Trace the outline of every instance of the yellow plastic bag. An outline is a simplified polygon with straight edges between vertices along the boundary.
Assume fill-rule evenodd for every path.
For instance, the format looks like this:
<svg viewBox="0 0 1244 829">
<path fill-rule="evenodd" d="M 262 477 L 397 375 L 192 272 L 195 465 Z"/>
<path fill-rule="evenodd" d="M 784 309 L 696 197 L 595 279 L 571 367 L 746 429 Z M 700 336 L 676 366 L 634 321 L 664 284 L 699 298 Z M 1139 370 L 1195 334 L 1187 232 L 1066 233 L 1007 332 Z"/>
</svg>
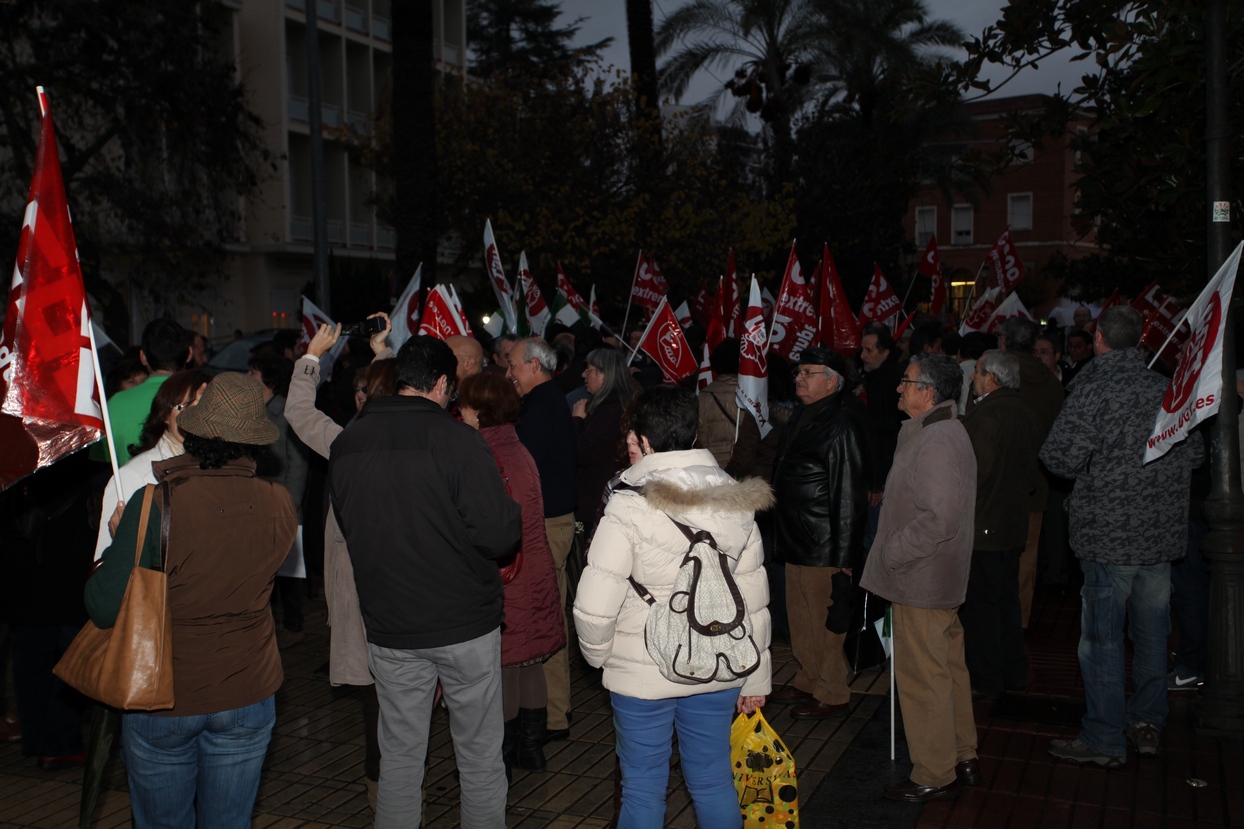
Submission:
<svg viewBox="0 0 1244 829">
<path fill-rule="evenodd" d="M 731 728 L 731 757 L 733 774 L 746 829 L 799 829 L 796 769 L 794 757 L 758 709 L 752 714 L 739 714 Z"/>
</svg>

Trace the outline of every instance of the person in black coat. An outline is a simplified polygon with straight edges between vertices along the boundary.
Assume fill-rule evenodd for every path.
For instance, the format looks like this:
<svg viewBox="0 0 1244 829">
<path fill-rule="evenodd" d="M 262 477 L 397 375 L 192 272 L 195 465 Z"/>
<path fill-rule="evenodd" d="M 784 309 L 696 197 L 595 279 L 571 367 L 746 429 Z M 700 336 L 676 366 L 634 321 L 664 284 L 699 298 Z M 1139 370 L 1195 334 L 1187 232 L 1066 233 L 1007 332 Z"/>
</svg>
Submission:
<svg viewBox="0 0 1244 829">
<path fill-rule="evenodd" d="M 775 557 L 786 564 L 787 609 L 792 649 L 800 668 L 791 684 L 772 694 L 769 701 L 793 705 L 792 716 L 801 719 L 819 719 L 844 714 L 848 708 L 850 671 L 843 649 L 844 634 L 832 632 L 826 627 L 826 608 L 832 606 L 833 578 L 840 571 L 849 577 L 862 560 L 867 498 L 865 467 L 870 450 L 866 426 L 857 408 L 848 404 L 845 385 L 849 370 L 843 357 L 828 349 L 816 347 L 803 350 L 796 372 L 796 394 L 802 405 L 794 412 L 783 435 L 774 466 L 773 485 L 777 501 L 775 512 Z"/>
</svg>

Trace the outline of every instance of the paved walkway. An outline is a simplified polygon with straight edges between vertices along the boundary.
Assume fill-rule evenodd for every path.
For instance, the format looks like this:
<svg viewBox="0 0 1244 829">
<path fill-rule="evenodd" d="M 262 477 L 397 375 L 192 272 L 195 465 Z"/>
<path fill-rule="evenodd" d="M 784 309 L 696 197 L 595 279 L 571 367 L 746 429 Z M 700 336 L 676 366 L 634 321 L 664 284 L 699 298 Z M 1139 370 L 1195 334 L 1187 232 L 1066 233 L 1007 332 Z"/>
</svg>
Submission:
<svg viewBox="0 0 1244 829">
<path fill-rule="evenodd" d="M 909 769 L 900 735 L 898 762 L 888 761 L 888 675 L 872 671 L 857 678 L 849 717 L 815 723 L 794 721 L 783 709 L 770 707 L 766 715 L 796 755 L 805 827 L 990 827 L 1069 826 L 1133 827 L 1244 826 L 1244 746 L 1196 737 L 1189 726 L 1196 694 L 1173 695 L 1173 715 L 1160 758 L 1132 759 L 1123 770 L 1109 772 L 1054 762 L 1043 750 L 1049 737 L 1074 735 L 1075 727 L 1061 723 L 1083 703 L 1075 660 L 1079 599 L 1041 595 L 1028 642 L 1033 665 L 1032 697 L 976 706 L 985 787 L 967 792 L 957 802 L 938 802 L 920 809 L 879 800 L 881 783 L 905 777 Z M 362 773 L 361 705 L 354 691 L 332 688 L 313 671 L 327 659 L 327 632 L 322 599 L 308 603 L 307 637 L 284 654 L 286 681 L 278 695 L 278 722 L 265 767 L 253 826 L 287 829 L 371 826 Z M 571 656 L 576 716 L 570 740 L 548 746 L 549 771 L 542 774 L 517 772 L 509 792 L 510 827 L 605 827 L 611 814 L 614 770 L 613 735 L 607 694 L 599 687 L 598 674 Z M 0 828 L 64 829 L 76 825 L 81 769 L 42 772 L 11 743 L 0 748 Z M 458 794 L 446 712 L 435 714 L 426 797 L 426 827 L 458 827 Z M 100 828 L 129 826 L 129 809 L 123 768 L 114 759 L 94 825 Z M 694 816 L 674 762 L 666 826 L 694 828 Z M 774 647 L 776 685 L 794 674 L 788 646 Z M 1205 788 L 1190 787 L 1189 777 L 1206 780 Z"/>
</svg>

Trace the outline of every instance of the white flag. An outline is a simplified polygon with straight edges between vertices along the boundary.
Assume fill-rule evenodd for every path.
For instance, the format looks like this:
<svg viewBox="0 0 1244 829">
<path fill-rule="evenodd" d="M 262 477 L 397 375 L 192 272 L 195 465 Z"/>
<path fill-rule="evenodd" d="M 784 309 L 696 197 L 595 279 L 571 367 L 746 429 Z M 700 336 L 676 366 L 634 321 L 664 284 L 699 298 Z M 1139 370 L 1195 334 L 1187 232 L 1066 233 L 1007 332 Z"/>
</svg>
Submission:
<svg viewBox="0 0 1244 829">
<path fill-rule="evenodd" d="M 422 264 L 420 264 L 390 313 L 391 329 L 387 342 L 394 352 L 398 351 L 405 342 L 418 330 L 420 323 L 421 277 Z"/>
<path fill-rule="evenodd" d="M 1005 320 L 1012 318 L 1020 317 L 1032 320 L 1032 316 L 1019 298 L 1018 293 L 1013 292 L 996 307 L 983 330 L 991 333 L 997 331 Z"/>
<path fill-rule="evenodd" d="M 504 273 L 499 252 L 491 226 L 490 220 L 486 220 L 484 235 L 486 273 L 493 288 L 506 323 L 506 331 L 517 332 L 517 313 L 513 293 Z"/>
<path fill-rule="evenodd" d="M 303 295 L 301 316 L 302 336 L 300 340 L 303 344 L 309 343 L 318 330 L 320 325 L 335 326 L 335 322 L 307 298 Z M 333 368 L 348 339 L 343 335 L 331 349 L 320 357 L 320 375 L 323 381 L 331 381 Z"/>
<path fill-rule="evenodd" d="M 1172 379 L 1156 417 L 1153 433 L 1148 439 L 1144 459 L 1145 463 L 1160 458 L 1174 445 L 1185 438 L 1194 426 L 1217 413 L 1223 392 L 1222 364 L 1223 342 L 1236 274 L 1244 243 L 1240 243 L 1224 263 L 1188 311 L 1184 319 L 1190 325 L 1190 333 L 1177 369 Z"/>
<path fill-rule="evenodd" d="M 755 418 L 762 440 L 774 428 L 769 419 L 766 332 L 759 282 L 752 279 L 748 306 L 744 321 L 740 355 L 736 403 L 739 408 L 750 413 Z"/>
</svg>

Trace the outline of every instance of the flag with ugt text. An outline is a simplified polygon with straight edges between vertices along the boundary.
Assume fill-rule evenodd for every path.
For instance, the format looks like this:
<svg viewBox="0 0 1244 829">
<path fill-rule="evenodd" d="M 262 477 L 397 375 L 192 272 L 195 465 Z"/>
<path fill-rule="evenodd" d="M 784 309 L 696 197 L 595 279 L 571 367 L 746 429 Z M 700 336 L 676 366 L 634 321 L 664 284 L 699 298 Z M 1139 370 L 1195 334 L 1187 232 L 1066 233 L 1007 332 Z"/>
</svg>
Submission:
<svg viewBox="0 0 1244 829">
<path fill-rule="evenodd" d="M 963 335 L 969 332 L 984 330 L 997 307 L 1002 291 L 998 286 L 992 286 L 976 300 L 961 324 L 959 334 Z"/>
<path fill-rule="evenodd" d="M 860 348 L 861 338 L 855 315 L 851 310 L 837 270 L 827 244 L 824 244 L 820 278 L 819 297 L 818 343 L 847 357 L 851 357 Z"/>
<path fill-rule="evenodd" d="M 104 430 L 89 337 L 90 318 L 47 97 L 41 87 L 36 90 L 41 113 L 39 143 L 18 244 L 18 252 L 0 346 L 0 489 L 98 440 Z"/>
<path fill-rule="evenodd" d="M 646 257 L 641 254 L 638 261 L 631 298 L 634 303 L 651 311 L 656 310 L 668 292 L 668 287 L 652 257 Z"/>
<path fill-rule="evenodd" d="M 1142 293 L 1132 302 L 1132 306 L 1142 313 L 1144 323 L 1140 341 L 1155 353 L 1162 352 L 1158 355 L 1168 369 L 1173 369 L 1178 361 L 1180 349 L 1187 338 L 1186 329 L 1178 326 L 1181 316 L 1182 308 L 1174 297 L 1162 293 L 1156 282 L 1151 282 Z"/>
<path fill-rule="evenodd" d="M 791 362 L 796 362 L 804 349 L 812 344 L 818 329 L 816 309 L 811 300 L 807 283 L 802 273 L 793 243 L 777 301 L 769 339 L 769 348 Z"/>
<path fill-rule="evenodd" d="M 878 265 L 874 262 L 874 273 L 860 311 L 859 320 L 860 328 L 871 322 L 888 322 L 893 329 L 893 319 L 901 309 L 902 303 Z"/>
<path fill-rule="evenodd" d="M 428 294 L 425 302 L 423 315 L 418 332 L 419 335 L 432 336 L 445 341 L 451 336 L 466 335 L 466 331 L 461 328 L 457 310 L 455 309 L 452 297 L 444 285 L 437 285 Z"/>
<path fill-rule="evenodd" d="M 484 232 L 485 259 L 486 273 L 492 286 L 505 321 L 505 331 L 512 333 L 518 333 L 517 309 L 514 296 L 503 269 L 499 252 L 491 226 L 490 220 L 486 220 Z"/>
<path fill-rule="evenodd" d="M 751 284 L 748 308 L 741 342 L 736 405 L 741 409 L 750 413 L 756 421 L 761 438 L 765 438 L 774 426 L 769 420 L 767 350 L 767 333 L 764 321 L 758 282 L 754 278 Z"/>
<path fill-rule="evenodd" d="M 698 366 L 690 347 L 667 300 L 663 299 L 659 304 L 640 341 L 639 348 L 651 357 L 662 370 L 665 381 L 669 383 L 676 383 L 697 371 Z"/>
<path fill-rule="evenodd" d="M 1014 289 L 1016 285 L 1026 277 L 1026 270 L 1010 237 L 1008 227 L 997 240 L 986 257 L 994 278 L 994 283 L 1000 290 L 1000 296 L 1004 296 Z"/>
<path fill-rule="evenodd" d="M 418 328 L 420 323 L 421 279 L 422 264 L 420 264 L 402 294 L 398 299 L 390 315 L 391 329 L 387 342 L 394 352 L 398 351 L 402 346 Z"/>
<path fill-rule="evenodd" d="M 543 337 L 548 323 L 552 319 L 552 315 L 528 267 L 524 250 L 520 254 L 518 278 L 517 285 L 523 296 L 526 320 L 530 334 L 536 337 Z"/>
<path fill-rule="evenodd" d="M 300 344 L 305 347 L 312 339 L 321 325 L 335 326 L 335 322 L 312 302 L 307 297 L 303 296 L 301 314 L 301 331 Z M 345 337 L 341 337 L 331 349 L 320 357 L 321 375 L 322 380 L 327 381 L 331 380 L 335 363 L 344 349 L 347 341 Z"/>
<path fill-rule="evenodd" d="M 1217 411 L 1224 391 L 1222 371 L 1223 342 L 1233 291 L 1234 282 L 1244 246 L 1237 246 L 1193 304 L 1185 317 L 1190 333 L 1181 359 L 1168 388 L 1156 417 L 1153 431 L 1147 442 L 1144 464 L 1159 458 L 1174 445 L 1183 440 L 1198 423 L 1214 415 Z"/>
<path fill-rule="evenodd" d="M 947 298 L 947 289 L 945 279 L 938 255 L 936 236 L 931 236 L 917 268 L 918 272 L 929 277 L 932 284 L 930 298 L 930 314 L 935 316 L 942 313 L 945 309 Z"/>
</svg>

